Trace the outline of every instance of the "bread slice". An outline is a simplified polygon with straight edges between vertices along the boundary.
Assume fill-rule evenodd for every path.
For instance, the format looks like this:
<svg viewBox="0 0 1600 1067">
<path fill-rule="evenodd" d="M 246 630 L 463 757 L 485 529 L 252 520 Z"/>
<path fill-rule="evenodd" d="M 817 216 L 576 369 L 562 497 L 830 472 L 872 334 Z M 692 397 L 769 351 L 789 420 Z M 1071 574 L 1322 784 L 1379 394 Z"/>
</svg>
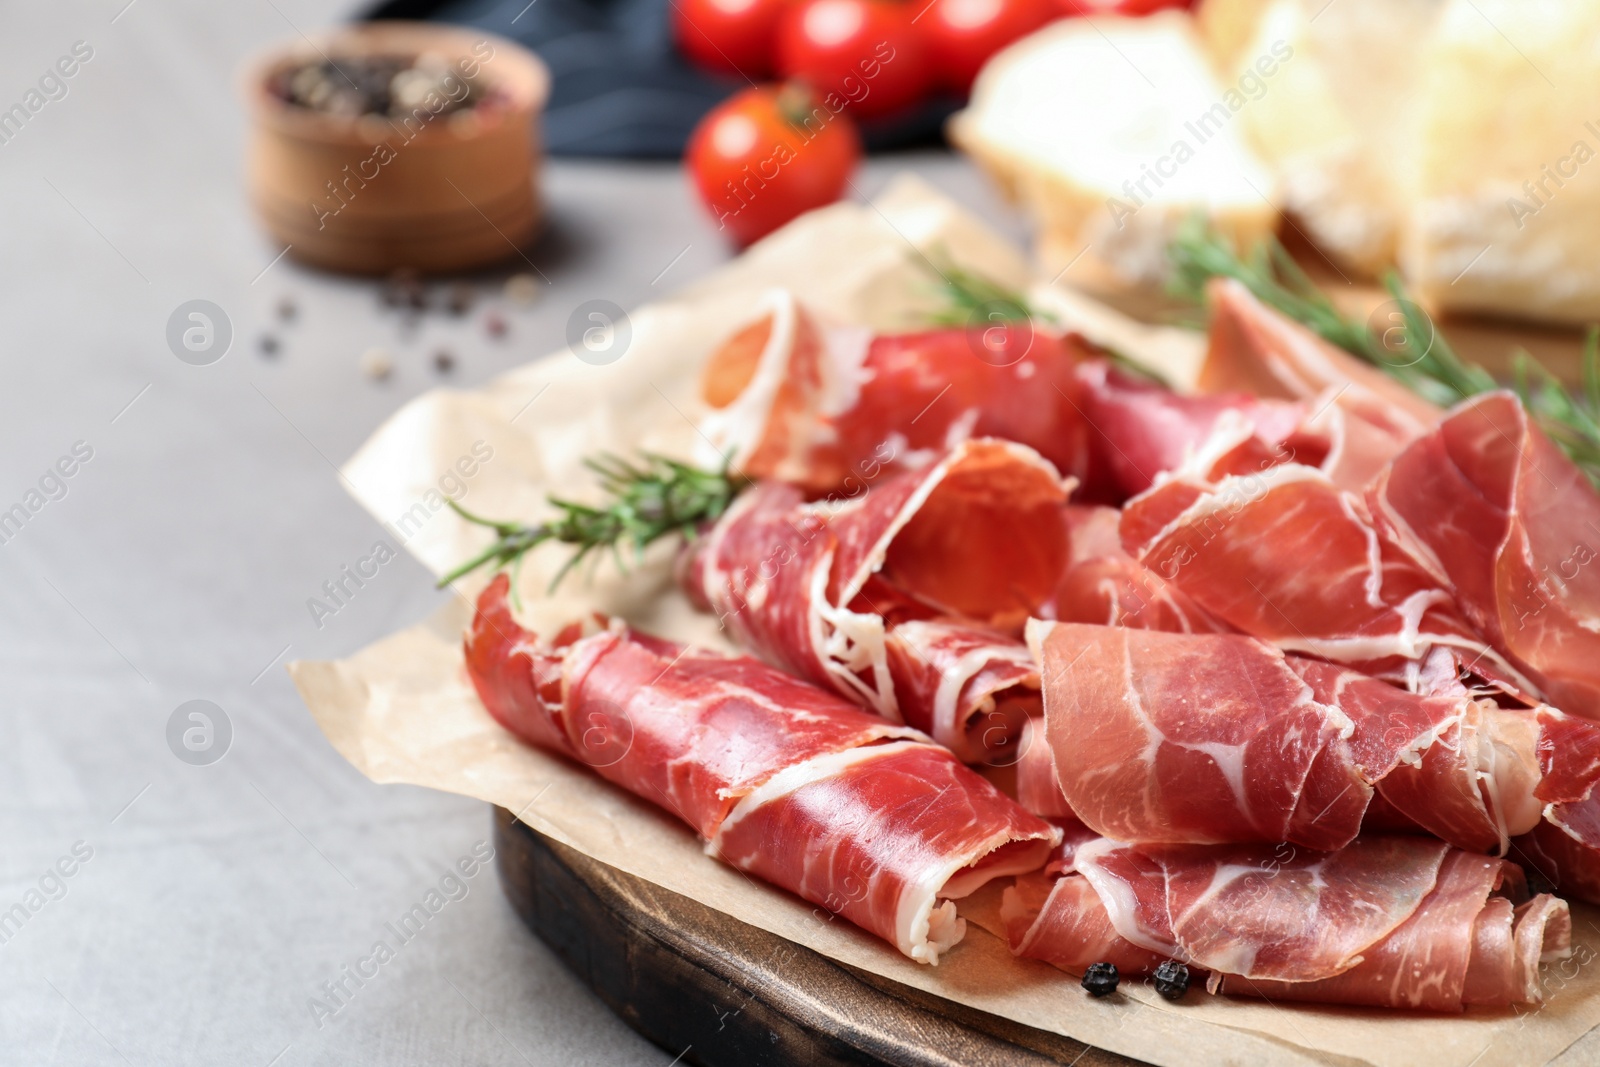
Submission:
<svg viewBox="0 0 1600 1067">
<path fill-rule="evenodd" d="M 1278 173 L 1283 198 L 1281 205 L 1320 249 L 1351 270 L 1376 276 L 1396 259 L 1401 224 L 1408 211 L 1421 81 L 1417 50 L 1438 22 L 1445 0 L 1206 0 L 1198 18 L 1225 78 L 1244 78 L 1260 57 L 1291 52 L 1269 89 L 1242 114 L 1252 145 Z"/>
<path fill-rule="evenodd" d="M 1235 84 L 1221 84 L 1214 75 L 1191 17 L 1172 12 L 1141 19 L 1083 18 L 1062 20 L 1000 53 L 980 73 L 968 108 L 951 119 L 950 136 L 1035 216 L 1040 228 L 1039 259 L 1050 274 L 1072 265 L 1068 281 L 1094 290 L 1158 283 L 1168 275 L 1167 247 L 1181 221 L 1196 211 L 1204 212 L 1215 226 L 1246 246 L 1273 231 L 1277 216 L 1273 175 L 1244 143 L 1238 113 L 1256 104 Z"/>
<path fill-rule="evenodd" d="M 1409 283 L 1435 307 L 1580 323 L 1600 317 L 1600 34 L 1600 5 L 1588 0 L 1452 0 L 1421 57 L 1425 97 L 1418 132 L 1414 209 L 1402 237 L 1402 264 Z"/>
</svg>

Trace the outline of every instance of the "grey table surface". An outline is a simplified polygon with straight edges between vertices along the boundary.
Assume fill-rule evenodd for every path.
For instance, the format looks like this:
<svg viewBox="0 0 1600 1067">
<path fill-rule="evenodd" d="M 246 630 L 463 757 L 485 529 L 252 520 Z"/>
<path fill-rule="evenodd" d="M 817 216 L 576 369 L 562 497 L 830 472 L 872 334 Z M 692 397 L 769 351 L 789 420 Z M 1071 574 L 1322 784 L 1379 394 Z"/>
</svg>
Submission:
<svg viewBox="0 0 1600 1067">
<path fill-rule="evenodd" d="M 243 193 L 245 126 L 235 72 L 254 51 L 341 18 L 351 7 L 284 0 L 59 0 L 6 4 L 0 46 L 0 111 L 19 101 L 78 42 L 93 54 L 0 150 L 0 361 L 0 507 L 43 503 L 0 549 L 0 916 L 20 903 L 27 918 L 0 927 L 0 1065 L 668 1064 L 677 1051 L 654 1048 L 607 1011 L 511 913 L 490 870 L 469 879 L 431 923 L 360 987 L 342 976 L 490 830 L 484 805 L 422 789 L 371 785 L 325 743 L 282 669 L 287 659 L 339 657 L 426 616 L 442 601 L 420 564 L 399 558 L 319 628 L 306 600 L 370 548 L 381 529 L 342 489 L 334 470 L 405 399 L 440 384 L 471 385 L 559 346 L 572 308 L 597 296 L 631 307 L 700 276 L 729 255 L 675 166 L 560 163 L 546 172 L 552 231 L 527 255 L 552 283 L 531 311 L 505 306 L 497 278 L 479 279 L 482 302 L 466 317 L 428 316 L 408 335 L 372 285 L 298 269 L 252 222 Z M 1016 226 L 970 166 L 941 152 L 871 161 L 856 181 L 865 196 L 909 166 L 1003 225 Z M 233 324 L 232 350 L 209 367 L 180 363 L 165 341 L 168 316 L 189 299 L 213 300 Z M 175 709 L 198 698 L 222 708 L 233 733 L 224 758 L 203 767 L 179 761 L 166 736 Z M 374 345 L 394 353 L 394 376 L 377 384 L 360 373 L 359 354 Z M 90 457 L 60 481 L 46 475 L 75 448 Z M 497 342 L 483 328 L 488 311 L 504 312 L 510 334 Z M 458 359 L 448 380 L 430 366 L 441 345 Z M 299 311 L 291 324 L 274 317 L 285 296 Z M 264 333 L 282 342 L 276 359 L 258 351 Z"/>
</svg>

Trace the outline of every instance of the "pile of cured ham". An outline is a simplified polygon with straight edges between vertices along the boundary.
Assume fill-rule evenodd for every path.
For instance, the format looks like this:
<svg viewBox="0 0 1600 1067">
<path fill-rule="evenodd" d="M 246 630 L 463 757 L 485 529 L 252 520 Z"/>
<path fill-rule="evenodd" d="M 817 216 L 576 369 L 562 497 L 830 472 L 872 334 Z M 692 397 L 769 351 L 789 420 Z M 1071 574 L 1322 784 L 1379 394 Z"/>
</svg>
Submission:
<svg viewBox="0 0 1600 1067">
<path fill-rule="evenodd" d="M 965 935 L 959 901 L 993 881 L 1006 887 L 996 926 L 1017 954 L 1079 973 L 1101 961 L 1137 977 L 1175 959 L 1213 993 L 1439 1011 L 1504 1010 L 1541 1001 L 1540 965 L 1570 952 L 1568 898 L 1600 901 L 1600 496 L 1507 393 L 1490 393 L 1441 411 L 1263 306 L 1234 282 L 1215 282 L 1201 394 L 1181 395 L 1042 322 L 882 336 L 822 322 L 780 292 L 714 354 L 703 375 L 707 437 L 752 484 L 682 551 L 678 581 L 748 656 L 696 649 L 602 618 L 535 635 L 516 622 L 503 575 L 483 592 L 466 646 L 467 667 L 483 703 L 503 726 L 675 814 L 705 839 L 707 853 L 839 914 L 930 965 Z"/>
</svg>

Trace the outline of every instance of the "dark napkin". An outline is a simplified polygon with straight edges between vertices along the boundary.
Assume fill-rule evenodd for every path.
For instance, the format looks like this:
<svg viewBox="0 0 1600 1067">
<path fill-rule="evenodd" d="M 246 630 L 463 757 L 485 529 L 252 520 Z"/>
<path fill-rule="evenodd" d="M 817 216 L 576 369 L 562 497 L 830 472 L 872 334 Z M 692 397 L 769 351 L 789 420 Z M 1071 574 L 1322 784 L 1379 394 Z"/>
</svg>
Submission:
<svg viewBox="0 0 1600 1067">
<path fill-rule="evenodd" d="M 389 0 L 368 13 L 367 18 L 432 20 L 480 28 L 517 41 L 537 53 L 550 69 L 554 85 L 544 121 L 545 150 L 552 155 L 627 158 L 675 158 L 681 155 L 693 126 L 711 108 L 747 84 L 743 79 L 706 74 L 678 55 L 671 42 L 668 0 L 455 0 Z M 958 102 L 945 98 L 933 100 L 911 113 L 862 128 L 869 151 L 940 143 L 943 123 Z"/>
</svg>

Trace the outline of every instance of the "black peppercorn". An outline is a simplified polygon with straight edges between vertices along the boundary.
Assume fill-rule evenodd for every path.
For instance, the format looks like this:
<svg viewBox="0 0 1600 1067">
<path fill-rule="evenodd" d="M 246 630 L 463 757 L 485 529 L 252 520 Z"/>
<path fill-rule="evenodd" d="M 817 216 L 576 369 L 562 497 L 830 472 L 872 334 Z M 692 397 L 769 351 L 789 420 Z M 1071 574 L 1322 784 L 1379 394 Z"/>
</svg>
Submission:
<svg viewBox="0 0 1600 1067">
<path fill-rule="evenodd" d="M 449 350 L 441 349 L 434 354 L 433 363 L 436 371 L 441 374 L 447 374 L 453 371 L 455 366 L 455 358 Z"/>
<path fill-rule="evenodd" d="M 414 270 L 400 269 L 391 273 L 384 283 L 380 293 L 382 301 L 386 306 L 403 309 L 408 308 L 415 310 L 425 309 L 427 302 L 425 289 L 420 278 Z"/>
<path fill-rule="evenodd" d="M 1154 977 L 1154 984 L 1157 992 L 1166 999 L 1176 1001 L 1184 997 L 1189 987 L 1189 972 L 1185 964 L 1172 960 L 1163 961 L 1157 968 Z"/>
<path fill-rule="evenodd" d="M 1115 991 L 1119 982 L 1119 974 L 1116 966 L 1108 962 L 1097 962 L 1089 966 L 1085 972 L 1080 984 L 1090 995 L 1098 998 L 1106 996 Z"/>
<path fill-rule="evenodd" d="M 278 73 L 271 82 L 277 94 L 291 104 L 330 114 L 357 116 L 365 114 L 388 115 L 398 119 L 414 119 L 417 109 L 426 107 L 430 116 L 453 113 L 474 107 L 484 94 L 467 79 L 457 79 L 445 58 L 439 55 L 346 55 L 334 59 L 329 57 Z"/>
<path fill-rule="evenodd" d="M 259 346 L 262 356 L 270 358 L 276 356 L 279 349 L 279 342 L 277 338 L 271 334 L 265 334 L 260 337 Z"/>
<path fill-rule="evenodd" d="M 1555 893 L 1557 888 L 1553 881 L 1541 872 L 1530 867 L 1526 871 L 1527 890 L 1530 895 L 1537 895 L 1543 893 Z"/>
</svg>

